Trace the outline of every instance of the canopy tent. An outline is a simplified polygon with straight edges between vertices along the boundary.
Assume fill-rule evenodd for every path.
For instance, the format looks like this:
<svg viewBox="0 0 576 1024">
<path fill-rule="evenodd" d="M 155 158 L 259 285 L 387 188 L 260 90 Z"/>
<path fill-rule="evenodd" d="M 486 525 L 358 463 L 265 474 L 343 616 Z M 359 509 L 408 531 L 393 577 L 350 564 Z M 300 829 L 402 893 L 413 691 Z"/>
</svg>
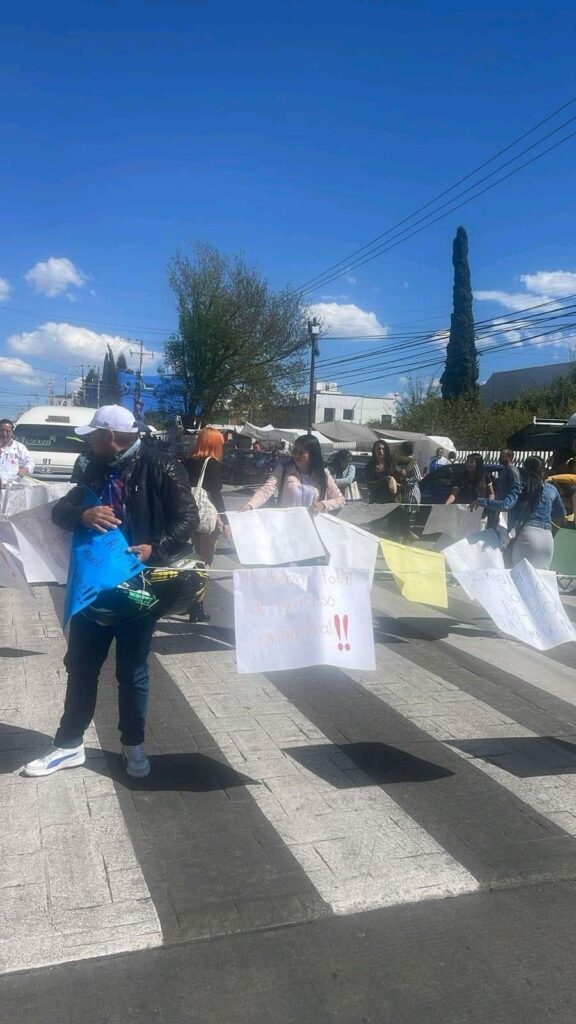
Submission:
<svg viewBox="0 0 576 1024">
<path fill-rule="evenodd" d="M 316 430 L 322 430 L 326 437 L 337 443 L 347 445 L 351 450 L 370 451 L 378 435 L 375 431 L 366 425 L 345 421 L 336 420 L 313 425 Z"/>
<path fill-rule="evenodd" d="M 305 428 L 300 429 L 290 428 L 276 428 L 270 424 L 261 428 L 254 425 L 246 421 L 241 429 L 242 432 L 262 441 L 277 442 L 284 440 L 291 444 L 299 437 L 308 432 Z M 327 449 L 331 451 L 334 447 L 332 440 L 328 437 L 316 430 L 312 430 L 312 434 L 319 442 L 322 448 Z"/>
</svg>

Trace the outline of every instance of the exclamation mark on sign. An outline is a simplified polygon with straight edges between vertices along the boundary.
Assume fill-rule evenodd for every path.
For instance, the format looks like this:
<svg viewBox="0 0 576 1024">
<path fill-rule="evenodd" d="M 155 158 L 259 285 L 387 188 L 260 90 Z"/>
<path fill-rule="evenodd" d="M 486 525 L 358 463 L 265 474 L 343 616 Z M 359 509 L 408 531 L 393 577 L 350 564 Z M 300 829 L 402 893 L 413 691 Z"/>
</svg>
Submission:
<svg viewBox="0 0 576 1024">
<path fill-rule="evenodd" d="M 344 640 L 344 644 L 342 641 L 342 637 L 340 617 L 337 613 L 334 617 L 334 623 L 339 640 L 338 647 L 339 652 L 344 650 L 348 651 L 351 649 L 348 640 L 348 626 L 349 620 L 348 615 L 344 615 L 342 621 L 342 627 Z"/>
</svg>

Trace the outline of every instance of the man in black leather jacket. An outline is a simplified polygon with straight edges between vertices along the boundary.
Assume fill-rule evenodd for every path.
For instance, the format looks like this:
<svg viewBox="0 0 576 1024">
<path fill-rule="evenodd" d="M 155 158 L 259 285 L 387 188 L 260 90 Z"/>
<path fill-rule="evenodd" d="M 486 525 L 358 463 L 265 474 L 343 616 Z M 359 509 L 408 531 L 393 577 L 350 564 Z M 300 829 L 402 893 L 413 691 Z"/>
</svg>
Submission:
<svg viewBox="0 0 576 1024">
<path fill-rule="evenodd" d="M 198 513 L 184 468 L 168 455 L 140 442 L 134 417 L 120 406 L 104 406 L 97 410 L 89 426 L 76 428 L 76 433 L 87 434 L 93 456 L 85 469 L 82 481 L 54 506 L 52 520 L 63 529 L 72 531 L 80 525 L 101 533 L 121 528 L 129 547 L 143 563 L 161 564 L 182 549 L 198 526 Z M 156 620 L 151 613 L 103 626 L 89 609 L 72 616 L 67 654 L 64 661 L 68 674 L 64 712 L 52 748 L 43 756 L 25 765 L 25 774 L 36 777 L 85 763 L 83 735 L 94 715 L 99 674 L 112 642 L 116 638 L 116 672 L 118 683 L 119 723 L 121 744 L 128 774 L 136 778 L 149 775 L 150 764 L 143 749 L 149 682 L 147 659 Z M 102 503 L 86 508 L 86 499 L 92 492 Z"/>
</svg>

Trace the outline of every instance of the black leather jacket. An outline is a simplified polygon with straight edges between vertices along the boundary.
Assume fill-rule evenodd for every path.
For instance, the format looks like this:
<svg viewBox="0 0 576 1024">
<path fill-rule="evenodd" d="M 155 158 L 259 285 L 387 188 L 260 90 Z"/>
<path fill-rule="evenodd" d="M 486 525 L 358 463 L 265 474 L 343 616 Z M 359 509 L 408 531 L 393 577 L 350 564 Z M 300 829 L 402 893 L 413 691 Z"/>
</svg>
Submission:
<svg viewBox="0 0 576 1024">
<path fill-rule="evenodd" d="M 143 444 L 125 466 L 121 474 L 125 487 L 126 520 L 122 527 L 130 545 L 149 544 L 153 547 L 152 563 L 164 562 L 182 549 L 198 526 L 199 520 L 197 506 L 191 493 L 187 475 L 182 465 L 166 454 Z M 56 503 L 52 511 L 53 522 L 64 530 L 74 530 L 78 525 L 83 511 L 87 488 L 100 497 L 105 487 L 111 469 L 103 461 L 93 458 L 86 467 L 81 483 Z"/>
</svg>

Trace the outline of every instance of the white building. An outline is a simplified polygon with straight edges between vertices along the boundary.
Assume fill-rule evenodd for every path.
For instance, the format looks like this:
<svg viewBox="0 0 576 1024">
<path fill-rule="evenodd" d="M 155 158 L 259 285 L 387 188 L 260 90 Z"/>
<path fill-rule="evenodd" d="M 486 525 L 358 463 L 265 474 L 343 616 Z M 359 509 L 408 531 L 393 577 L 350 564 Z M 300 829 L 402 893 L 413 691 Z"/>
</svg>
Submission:
<svg viewBox="0 0 576 1024">
<path fill-rule="evenodd" d="M 390 426 L 394 419 L 397 396 L 389 397 L 378 397 L 363 395 L 353 395 L 341 393 L 337 384 L 317 381 L 316 386 L 316 405 L 314 419 L 316 423 L 329 422 L 340 420 L 361 424 L 376 421 L 382 426 Z"/>
</svg>

